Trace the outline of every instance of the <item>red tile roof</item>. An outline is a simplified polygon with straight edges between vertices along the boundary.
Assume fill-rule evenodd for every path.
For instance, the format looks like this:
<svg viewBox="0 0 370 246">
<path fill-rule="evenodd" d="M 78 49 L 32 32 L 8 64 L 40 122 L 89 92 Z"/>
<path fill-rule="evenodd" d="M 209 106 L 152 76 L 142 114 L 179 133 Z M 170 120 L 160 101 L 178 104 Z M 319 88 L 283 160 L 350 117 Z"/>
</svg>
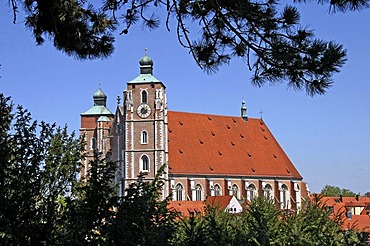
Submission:
<svg viewBox="0 0 370 246">
<path fill-rule="evenodd" d="M 249 118 L 246 123 L 241 117 L 211 115 L 168 111 L 169 151 L 169 171 L 173 174 L 199 174 L 206 175 L 251 176 L 282 177 L 302 179 L 301 175 L 298 172 L 263 121 L 259 119 Z"/>
<path fill-rule="evenodd" d="M 221 210 L 225 210 L 229 204 L 233 196 L 208 196 L 205 202 L 205 203 L 207 206 L 216 207 L 220 209 Z"/>
<path fill-rule="evenodd" d="M 217 207 L 221 210 L 225 210 L 230 203 L 230 202 L 233 197 L 234 196 L 208 196 L 206 200 L 204 201 L 170 201 L 168 205 L 168 208 L 175 211 L 179 213 L 181 213 L 181 217 L 187 217 L 191 215 L 191 212 L 193 216 L 198 215 L 204 215 L 205 208 L 208 206 L 213 206 Z"/>
<path fill-rule="evenodd" d="M 178 213 L 180 213 L 181 217 L 188 217 L 192 215 L 193 216 L 200 215 L 204 215 L 205 205 L 203 201 L 170 201 L 168 205 L 168 208 L 177 212 Z"/>
<path fill-rule="evenodd" d="M 357 201 L 356 197 L 322 197 L 321 200 L 325 205 L 334 209 L 333 213 L 336 214 L 344 213 L 348 210 L 346 208 L 350 209 L 354 207 L 360 207 L 363 209 L 359 215 L 352 215 L 352 218 L 350 219 L 344 216 L 343 218 L 343 229 L 355 228 L 356 230 L 370 232 L 370 216 L 366 210 L 370 204 L 370 197 L 359 196 Z"/>
</svg>

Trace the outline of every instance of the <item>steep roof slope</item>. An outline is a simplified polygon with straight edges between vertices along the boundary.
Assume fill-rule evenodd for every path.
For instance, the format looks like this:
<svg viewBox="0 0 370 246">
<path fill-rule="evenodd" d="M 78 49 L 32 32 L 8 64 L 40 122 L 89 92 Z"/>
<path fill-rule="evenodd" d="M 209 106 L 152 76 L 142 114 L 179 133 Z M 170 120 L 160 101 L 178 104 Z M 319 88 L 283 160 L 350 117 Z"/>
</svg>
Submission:
<svg viewBox="0 0 370 246">
<path fill-rule="evenodd" d="M 240 117 L 222 116 L 169 111 L 168 115 L 169 165 L 170 173 L 175 174 L 225 175 L 231 176 L 280 177 L 302 179 L 300 175 L 263 121 L 259 119 L 250 119 L 246 122 Z"/>
</svg>

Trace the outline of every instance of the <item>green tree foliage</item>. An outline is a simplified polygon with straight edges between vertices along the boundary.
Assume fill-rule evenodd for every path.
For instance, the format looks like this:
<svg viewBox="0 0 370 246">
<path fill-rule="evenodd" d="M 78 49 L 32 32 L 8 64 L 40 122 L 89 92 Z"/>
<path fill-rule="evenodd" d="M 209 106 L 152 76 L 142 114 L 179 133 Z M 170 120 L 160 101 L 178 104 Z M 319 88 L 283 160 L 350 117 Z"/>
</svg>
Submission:
<svg viewBox="0 0 370 246">
<path fill-rule="evenodd" d="M 247 66 L 251 72 L 251 83 L 257 86 L 262 86 L 268 83 L 276 84 L 286 82 L 288 87 L 298 90 L 305 90 L 308 95 L 324 94 L 327 89 L 332 85 L 332 77 L 346 61 L 346 52 L 341 45 L 315 38 L 313 31 L 303 27 L 300 23 L 300 16 L 296 7 L 292 5 L 281 6 L 281 2 L 274 0 L 258 0 L 236 1 L 212 0 L 169 0 L 165 1 L 157 0 L 105 0 L 100 3 L 93 1 L 67 0 L 9 0 L 14 13 L 14 22 L 20 5 L 26 12 L 26 25 L 33 33 L 37 44 L 42 44 L 47 37 L 53 40 L 55 47 L 68 55 L 81 59 L 106 58 L 114 52 L 114 31 L 118 28 L 122 29 L 120 34 L 127 34 L 131 27 L 139 23 L 150 29 L 156 29 L 163 21 L 169 31 L 170 22 L 176 25 L 175 31 L 180 44 L 190 52 L 199 66 L 207 72 L 214 72 L 233 58 L 241 58 L 246 61 Z M 361 9 L 368 6 L 366 0 L 350 0 L 348 1 L 330 1 L 330 5 L 341 11 Z"/>
<path fill-rule="evenodd" d="M 131 183 L 126 190 L 126 195 L 121 199 L 117 209 L 116 217 L 110 230 L 107 241 L 109 245 L 167 245 L 170 237 L 172 236 L 174 228 L 173 222 L 177 215 L 173 211 L 169 211 L 168 206 L 169 197 L 164 198 L 162 193 L 164 182 L 162 175 L 164 171 L 164 165 L 159 170 L 154 180 L 146 182 L 144 174 L 140 174 L 136 182 Z"/>
<path fill-rule="evenodd" d="M 333 216 L 325 207 L 321 202 L 308 204 L 305 209 L 301 211 L 297 214 L 278 210 L 273 202 L 262 197 L 259 197 L 250 204 L 246 206 L 245 211 L 238 215 L 233 215 L 213 208 L 209 208 L 204 217 L 194 218 L 184 218 L 177 222 L 176 231 L 173 238 L 173 245 L 244 245 L 248 246 L 273 245 L 361 245 L 367 245 L 367 234 L 363 233 L 359 233 L 352 230 L 342 231 L 341 225 L 340 215 Z"/>
<path fill-rule="evenodd" d="M 54 42 L 54 46 L 68 55 L 73 55 L 78 58 L 82 59 L 103 58 L 108 56 L 114 51 L 113 44 L 114 39 L 111 32 L 115 29 L 114 20 L 108 17 L 104 12 L 94 9 L 93 4 L 85 4 L 87 1 L 65 0 L 32 0 L 30 1 L 19 1 L 23 6 L 27 15 L 25 25 L 32 30 L 37 44 L 42 44 L 46 38 L 51 37 Z M 16 0 L 11 0 L 14 8 L 18 9 Z"/>
<path fill-rule="evenodd" d="M 246 221 L 249 226 L 247 235 L 248 241 L 250 245 L 267 245 L 276 244 L 281 241 L 281 237 L 283 236 L 283 230 L 281 221 L 279 219 L 280 212 L 276 208 L 272 201 L 263 197 L 257 197 L 251 205 L 247 207 Z"/>
<path fill-rule="evenodd" d="M 320 191 L 321 195 L 326 196 L 339 196 L 341 195 L 347 197 L 353 197 L 357 194 L 348 189 L 342 189 L 336 186 L 327 185 Z"/>
<path fill-rule="evenodd" d="M 65 225 L 65 232 L 69 232 L 65 236 L 62 245 L 104 245 L 106 240 L 106 235 L 116 213 L 114 210 L 118 203 L 118 198 L 116 190 L 111 182 L 113 179 L 116 168 L 115 163 L 107 162 L 101 158 L 100 154 L 96 153 L 94 159 L 89 164 L 91 168 L 88 171 L 87 180 L 79 183 L 74 192 L 74 196 L 69 198 L 65 215 L 65 219 L 67 222 Z"/>
<path fill-rule="evenodd" d="M 218 207 L 207 207 L 206 210 L 205 215 L 201 217 L 199 216 L 187 218 L 184 218 L 178 221 L 176 225 L 176 230 L 172 239 L 171 240 L 171 245 L 211 245 L 246 245 L 247 239 L 245 235 L 248 230 L 244 215 L 239 217 L 220 211 Z"/>
<path fill-rule="evenodd" d="M 16 113 L 12 114 L 13 105 L 9 103 L 9 99 L 0 94 L 0 125 L 0 163 L 0 188 L 1 192 L 0 201 L 0 244 L 5 245 L 54 244 L 57 232 L 62 224 L 62 209 L 60 200 L 69 195 L 75 182 L 81 148 L 80 142 L 74 138 L 73 134 L 69 136 L 66 128 L 61 129 L 43 122 L 39 124 L 31 119 L 30 113 L 19 106 Z"/>
<path fill-rule="evenodd" d="M 286 218 L 287 231 L 287 235 L 286 240 L 289 244 L 294 245 L 309 245 L 313 243 L 313 241 L 315 245 L 346 245 L 342 242 L 344 235 L 340 227 L 340 225 L 329 217 L 331 215 L 329 211 L 324 209 L 320 204 L 313 203 L 304 210 L 297 215 L 293 215 Z"/>
<path fill-rule="evenodd" d="M 13 114 L 10 99 L 0 95 L 0 245 L 7 245 L 273 245 L 366 245 L 367 233 L 360 234 L 352 230 L 342 231 L 340 215 L 332 216 L 323 203 L 315 202 L 297 214 L 279 211 L 272 202 L 261 197 L 245 207 L 245 211 L 237 215 L 232 215 L 211 206 L 203 217 L 177 219 L 175 211 L 168 210 L 168 197 L 164 199 L 162 192 L 164 185 L 163 175 L 164 167 L 160 169 L 154 180 L 150 181 L 146 180 L 144 175 L 140 175 L 137 180 L 132 182 L 126 190 L 124 197 L 117 197 L 116 188 L 111 184 L 116 168 L 115 163 L 107 162 L 97 153 L 91 163 L 88 178 L 83 182 L 79 181 L 77 176 L 83 147 L 80 140 L 75 139 L 74 135 L 68 135 L 66 128 L 56 128 L 52 125 L 32 121 L 29 113 L 21 107 Z"/>
<path fill-rule="evenodd" d="M 156 178 L 151 182 L 146 182 L 143 174 L 129 186 L 124 197 L 118 197 L 116 188 L 111 182 L 117 167 L 114 163 L 105 161 L 97 152 L 94 158 L 89 164 L 88 178 L 81 182 L 78 177 L 83 144 L 79 139 L 75 139 L 74 134 L 69 135 L 66 128 L 57 128 L 53 125 L 32 121 L 30 113 L 19 106 L 16 114 L 12 113 L 13 106 L 9 99 L 0 94 L 0 188 L 1 192 L 0 201 L 0 245 L 162 245 L 166 245 L 173 233 L 174 228 L 172 223 L 175 217 L 175 213 L 168 210 L 167 206 L 169 197 L 163 200 L 161 192 L 164 184 L 162 177 L 164 167 L 160 169 Z"/>
</svg>

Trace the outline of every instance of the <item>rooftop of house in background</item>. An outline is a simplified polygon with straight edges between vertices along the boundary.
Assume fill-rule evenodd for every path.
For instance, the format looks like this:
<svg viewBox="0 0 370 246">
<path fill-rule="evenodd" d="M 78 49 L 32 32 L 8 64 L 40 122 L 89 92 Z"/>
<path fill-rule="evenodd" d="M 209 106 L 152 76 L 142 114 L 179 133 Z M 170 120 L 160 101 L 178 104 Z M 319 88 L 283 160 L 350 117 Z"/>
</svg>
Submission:
<svg viewBox="0 0 370 246">
<path fill-rule="evenodd" d="M 325 207 L 329 209 L 335 214 L 343 214 L 342 219 L 343 224 L 342 227 L 344 229 L 350 229 L 352 228 L 359 231 L 370 232 L 370 193 L 368 192 L 366 196 L 357 195 L 354 197 L 346 197 L 342 196 L 332 197 L 327 197 L 325 196 L 321 198 L 320 202 L 322 202 Z M 311 195 L 311 199 L 315 199 L 315 195 Z"/>
<path fill-rule="evenodd" d="M 237 199 L 233 196 L 208 196 L 205 201 L 170 201 L 168 207 L 171 209 L 175 210 L 180 217 L 191 217 L 204 215 L 207 207 L 213 207 L 226 212 L 236 214 L 242 212 L 243 208 Z"/>
</svg>

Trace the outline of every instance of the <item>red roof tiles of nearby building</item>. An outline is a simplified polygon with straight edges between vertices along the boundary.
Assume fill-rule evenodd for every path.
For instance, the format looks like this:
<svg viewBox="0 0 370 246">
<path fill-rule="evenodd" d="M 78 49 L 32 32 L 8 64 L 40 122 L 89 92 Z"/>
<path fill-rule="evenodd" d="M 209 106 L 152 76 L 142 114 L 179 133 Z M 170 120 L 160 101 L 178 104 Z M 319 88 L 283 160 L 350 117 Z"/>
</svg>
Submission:
<svg viewBox="0 0 370 246">
<path fill-rule="evenodd" d="M 233 197 L 234 196 L 208 196 L 205 202 L 205 203 L 207 206 L 216 207 L 220 209 L 221 210 L 225 210 L 230 203 L 230 202 Z"/>
<path fill-rule="evenodd" d="M 361 208 L 360 214 L 352 215 L 350 219 L 343 215 L 343 229 L 353 228 L 360 231 L 365 231 L 370 232 L 370 197 L 358 196 L 356 197 L 321 197 L 321 201 L 325 206 L 333 208 L 333 213 L 338 214 L 342 213 L 345 215 L 346 211 L 356 207 Z"/>
<path fill-rule="evenodd" d="M 168 111 L 168 134 L 170 158 L 169 163 L 170 172 L 173 174 L 186 174 L 252 176 L 260 177 L 269 176 L 302 179 L 300 175 L 263 121 L 259 119 L 253 119 L 249 118 L 247 122 L 240 117 L 222 116 Z"/>
<path fill-rule="evenodd" d="M 168 208 L 177 212 L 182 217 L 194 216 L 199 215 L 204 215 L 205 205 L 203 201 L 170 201 L 168 205 Z"/>
</svg>

